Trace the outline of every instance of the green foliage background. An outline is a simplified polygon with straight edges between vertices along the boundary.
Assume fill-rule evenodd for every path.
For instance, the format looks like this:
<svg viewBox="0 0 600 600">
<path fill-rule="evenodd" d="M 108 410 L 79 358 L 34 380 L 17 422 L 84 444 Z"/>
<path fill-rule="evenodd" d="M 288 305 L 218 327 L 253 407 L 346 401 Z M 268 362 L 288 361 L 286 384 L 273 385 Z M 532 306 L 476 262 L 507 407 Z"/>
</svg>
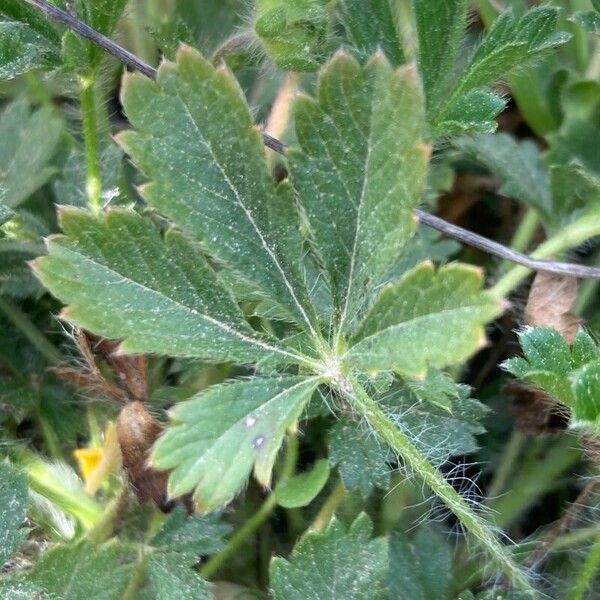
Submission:
<svg viewBox="0 0 600 600">
<path fill-rule="evenodd" d="M 600 596 L 600 527 L 597 516 L 600 421 L 600 378 L 598 281 L 582 282 L 572 311 L 583 324 L 571 344 L 557 329 L 528 327 L 522 317 L 531 273 L 455 243 L 419 225 L 413 210 L 421 207 L 538 258 L 564 258 L 600 265 L 600 2 L 584 0 L 539 2 L 477 0 L 260 0 L 256 1 L 117 0 L 54 2 L 157 68 L 156 80 L 127 71 L 112 57 L 21 0 L 0 1 L 0 435 L 4 460 L 0 466 L 0 598 L 135 598 L 414 599 L 555 597 L 576 600 Z M 164 494 L 176 504 L 168 514 L 135 499 L 124 467 L 111 462 L 93 490 L 74 449 L 108 463 L 122 406 L 88 382 L 101 381 L 132 397 L 110 356 L 91 366 L 78 337 L 79 328 L 119 342 L 118 353 L 147 355 L 145 406 L 165 430 L 139 468 L 170 472 Z M 265 150 L 260 130 L 263 124 L 290 147 L 284 157 Z M 582 504 L 563 528 L 551 529 L 585 486 Z M 510 392 L 511 375 L 520 380 L 520 392 Z"/>
</svg>

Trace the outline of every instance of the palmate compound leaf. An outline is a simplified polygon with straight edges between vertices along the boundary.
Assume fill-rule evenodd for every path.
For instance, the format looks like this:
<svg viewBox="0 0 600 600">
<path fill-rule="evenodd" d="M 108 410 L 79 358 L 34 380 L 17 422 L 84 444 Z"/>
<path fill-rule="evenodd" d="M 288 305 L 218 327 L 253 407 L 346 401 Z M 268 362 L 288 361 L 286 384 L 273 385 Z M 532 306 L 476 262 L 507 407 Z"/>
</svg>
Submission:
<svg viewBox="0 0 600 600">
<path fill-rule="evenodd" d="M 462 361 L 483 345 L 485 340 L 484 325 L 501 312 L 501 303 L 482 291 L 482 273 L 476 268 L 467 265 L 451 264 L 442 267 L 436 272 L 432 263 L 427 260 L 405 274 L 400 280 L 385 287 L 371 307 L 351 341 L 352 345 L 345 358 L 366 370 L 392 370 L 406 376 L 418 378 L 426 377 L 427 365 L 439 368 Z"/>
<path fill-rule="evenodd" d="M 211 252 L 264 294 L 284 307 L 291 317 L 313 332 L 315 319 L 300 272 L 302 242 L 299 231 L 299 220 L 288 183 L 276 186 L 268 170 L 260 134 L 253 124 L 251 112 L 233 75 L 224 67 L 215 68 L 190 47 L 182 46 L 178 52 L 176 63 L 165 61 L 159 67 L 156 83 L 139 74 L 127 75 L 122 90 L 122 102 L 129 120 L 136 130 L 121 134 L 118 140 L 137 165 L 153 180 L 141 189 L 145 199 L 176 224 L 202 241 Z"/>
<path fill-rule="evenodd" d="M 289 157 L 292 180 L 307 214 L 313 236 L 329 277 L 335 306 L 342 326 L 350 322 L 371 286 L 376 285 L 387 273 L 415 229 L 416 221 L 411 212 L 422 196 L 430 148 L 421 143 L 424 125 L 424 107 L 417 76 L 413 68 L 407 66 L 395 71 L 381 54 L 375 55 L 363 69 L 354 58 L 339 52 L 321 72 L 316 99 L 305 96 L 298 98 L 295 107 L 296 129 L 301 148 L 290 150 Z"/>
<path fill-rule="evenodd" d="M 171 412 L 171 426 L 155 445 L 151 459 L 152 465 L 159 469 L 172 469 L 168 486 L 169 495 L 175 497 L 195 489 L 193 498 L 200 512 L 208 512 L 216 509 L 231 500 L 245 483 L 253 467 L 257 481 L 266 486 L 270 483 L 273 464 L 287 429 L 295 424 L 319 382 L 315 377 L 283 376 L 228 383 L 212 387 L 192 399 L 177 405 Z"/>
<path fill-rule="evenodd" d="M 571 347 L 559 332 L 549 329 L 529 327 L 520 332 L 519 339 L 525 356 L 509 359 L 502 364 L 504 368 L 516 377 L 523 379 L 546 392 L 557 401 L 571 410 L 570 427 L 574 429 L 587 429 L 600 430 L 600 352 L 590 335 L 582 329 L 578 332 Z"/>
<path fill-rule="evenodd" d="M 365 514 L 361 514 L 348 528 L 335 516 L 324 533 L 308 533 L 296 546 L 289 560 L 277 557 L 272 561 L 270 571 L 273 596 L 275 600 L 362 600 L 366 598 L 373 600 L 384 600 L 389 597 L 385 588 L 388 563 L 388 548 L 387 539 L 382 537 L 372 539 L 373 527 L 371 522 Z"/>
<path fill-rule="evenodd" d="M 151 223 L 132 212 L 121 210 L 110 211 L 105 217 L 96 217 L 75 208 L 63 208 L 61 214 L 61 225 L 66 235 L 51 237 L 48 243 L 49 255 L 36 260 L 34 266 L 35 272 L 49 290 L 69 306 L 63 312 L 64 317 L 81 327 L 108 338 L 123 339 L 121 350 L 132 353 L 143 352 L 205 358 L 210 360 L 254 362 L 271 357 L 279 360 L 296 362 L 297 356 L 253 331 L 246 321 L 230 293 L 224 288 L 199 251 L 182 235 L 171 230 L 163 239 Z"/>
</svg>

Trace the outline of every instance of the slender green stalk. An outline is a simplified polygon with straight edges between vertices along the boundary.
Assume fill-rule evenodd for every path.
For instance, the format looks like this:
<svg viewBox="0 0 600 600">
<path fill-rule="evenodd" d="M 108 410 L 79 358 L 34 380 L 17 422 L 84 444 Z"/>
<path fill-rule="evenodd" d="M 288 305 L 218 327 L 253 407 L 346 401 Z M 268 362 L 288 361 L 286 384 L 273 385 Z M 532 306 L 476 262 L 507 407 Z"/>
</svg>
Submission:
<svg viewBox="0 0 600 600">
<path fill-rule="evenodd" d="M 0 297 L 0 311 L 28 340 L 45 359 L 51 364 L 57 364 L 62 361 L 62 357 L 60 353 L 56 348 L 36 326 L 31 321 L 27 315 L 14 303 L 9 299 Z"/>
<path fill-rule="evenodd" d="M 499 466 L 495 473 L 493 478 L 487 491 L 487 496 L 492 498 L 500 494 L 504 490 L 527 438 L 525 434 L 515 429 L 512 434 L 510 439 L 504 449 L 503 455 Z"/>
<path fill-rule="evenodd" d="M 600 568 L 600 534 L 596 539 L 588 555 L 578 576 L 574 587 L 572 588 L 567 600 L 582 600 L 584 597 L 591 584 L 593 579 Z"/>
<path fill-rule="evenodd" d="M 238 550 L 245 543 L 247 539 L 259 529 L 269 517 L 277 504 L 277 495 L 275 491 L 270 493 L 259 508 L 234 534 L 230 539 L 226 547 L 220 552 L 209 559 L 200 570 L 201 576 L 206 579 L 210 579 Z M 284 481 L 293 475 L 296 466 L 298 455 L 298 442 L 295 434 L 288 435 L 288 444 L 285 461 L 280 475 L 279 482 Z"/>
<path fill-rule="evenodd" d="M 587 215 L 564 228 L 538 247 L 531 255 L 534 259 L 543 259 L 558 254 L 576 246 L 595 236 L 600 234 L 600 219 L 595 215 Z M 489 291 L 493 294 L 501 298 L 509 294 L 530 272 L 528 268 L 518 265 L 506 273 Z"/>
<path fill-rule="evenodd" d="M 473 512 L 469 505 L 411 441 L 385 414 L 376 402 L 371 398 L 358 381 L 348 378 L 348 386 L 344 385 L 345 395 L 358 415 L 365 418 L 382 439 L 401 457 L 407 467 L 427 485 L 446 505 L 470 534 L 487 553 L 493 563 L 501 571 L 516 585 L 525 591 L 534 592 L 524 574 L 514 561 L 509 550 L 500 543 L 485 520 Z"/>
<path fill-rule="evenodd" d="M 81 84 L 80 102 L 83 125 L 86 163 L 86 189 L 89 207 L 93 212 L 98 213 L 102 210 L 101 187 L 101 169 L 97 114 L 97 107 L 95 85 L 95 75 L 82 79 Z"/>
<path fill-rule="evenodd" d="M 533 208 L 528 208 L 521 222 L 516 230 L 511 243 L 511 248 L 520 252 L 526 251 L 540 224 L 540 219 L 538 213 Z"/>
<path fill-rule="evenodd" d="M 316 532 L 321 532 L 325 530 L 330 522 L 336 510 L 344 499 L 346 492 L 345 488 L 342 482 L 340 480 L 333 489 L 317 514 L 309 528 L 309 531 Z"/>
</svg>

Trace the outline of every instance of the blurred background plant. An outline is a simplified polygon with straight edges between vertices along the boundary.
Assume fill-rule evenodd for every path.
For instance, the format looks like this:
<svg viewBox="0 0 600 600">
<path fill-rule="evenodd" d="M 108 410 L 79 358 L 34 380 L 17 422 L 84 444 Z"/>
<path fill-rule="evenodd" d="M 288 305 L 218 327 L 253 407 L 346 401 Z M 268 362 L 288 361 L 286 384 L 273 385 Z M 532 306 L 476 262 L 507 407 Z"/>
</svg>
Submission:
<svg viewBox="0 0 600 600">
<path fill-rule="evenodd" d="M 253 481 L 221 515 L 187 517 L 185 497 L 172 506 L 148 482 L 138 485 L 152 502 L 140 505 L 128 486 L 134 472 L 120 420 L 124 403 L 143 399 L 153 443 L 166 420 L 166 409 L 215 383 L 249 374 L 240 366 L 149 356 L 142 366 L 118 359 L 97 340 L 57 319 L 61 306 L 33 276 L 28 263 L 44 252 L 44 238 L 59 231 L 54 205 L 85 207 L 98 214 L 108 206 L 131 206 L 163 225 L 137 193 L 141 178 L 112 137 L 127 126 L 119 100 L 122 65 L 98 48 L 50 20 L 22 0 L 0 0 L 0 433 L 5 461 L 0 467 L 0 550 L 5 566 L 0 595 L 29 598 L 44 592 L 62 598 L 263 598 L 270 588 L 277 599 L 327 597 L 316 583 L 312 594 L 292 591 L 317 563 L 338 559 L 339 577 L 363 572 L 369 595 L 344 597 L 387 597 L 372 585 L 385 578 L 392 598 L 486 598 L 493 586 L 478 554 L 469 552 L 453 518 L 400 469 L 392 456 L 352 421 L 310 406 L 300 435 L 292 436 L 275 472 L 290 484 L 269 494 Z M 318 69 L 342 46 L 362 62 L 380 48 L 394 66 L 416 60 L 426 93 L 428 134 L 434 149 L 424 204 L 429 212 L 538 258 L 560 257 L 600 267 L 600 2 L 593 0 L 555 0 L 541 5 L 523 0 L 452 2 L 388 0 L 259 0 L 254 6 L 244 0 L 56 0 L 63 7 L 155 67 L 162 56 L 173 59 L 181 41 L 227 63 L 242 86 L 256 119 L 269 134 L 295 146 L 290 106 L 298 90 L 314 92 Z M 389 394 L 385 400 L 417 436 L 453 485 L 476 506 L 487 506 L 496 526 L 515 542 L 514 554 L 548 596 L 573 600 L 600 597 L 600 527 L 598 501 L 600 375 L 596 343 L 600 330 L 598 282 L 538 276 L 533 285 L 526 269 L 506 264 L 421 227 L 394 268 L 399 275 L 427 257 L 439 264 L 458 259 L 484 267 L 492 293 L 510 301 L 510 307 L 488 330 L 491 342 L 469 361 Z M 247 302 L 246 312 L 272 329 L 280 326 L 258 302 Z M 269 165 L 277 179 L 285 177 L 286 159 L 269 151 Z M 496 589 L 493 598 L 521 596 Z"/>
</svg>

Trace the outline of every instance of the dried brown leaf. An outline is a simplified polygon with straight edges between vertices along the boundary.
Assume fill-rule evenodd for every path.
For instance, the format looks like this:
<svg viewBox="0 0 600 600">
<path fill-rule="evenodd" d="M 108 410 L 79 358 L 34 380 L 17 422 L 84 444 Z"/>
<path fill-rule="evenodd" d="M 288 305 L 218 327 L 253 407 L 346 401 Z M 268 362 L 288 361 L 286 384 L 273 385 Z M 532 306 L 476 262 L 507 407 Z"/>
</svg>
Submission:
<svg viewBox="0 0 600 600">
<path fill-rule="evenodd" d="M 524 315 L 524 321 L 526 325 L 555 329 L 563 335 L 569 344 L 572 344 L 581 324 L 580 318 L 570 312 L 577 297 L 578 287 L 577 279 L 572 277 L 544 272 L 538 272 L 531 287 Z"/>
</svg>

